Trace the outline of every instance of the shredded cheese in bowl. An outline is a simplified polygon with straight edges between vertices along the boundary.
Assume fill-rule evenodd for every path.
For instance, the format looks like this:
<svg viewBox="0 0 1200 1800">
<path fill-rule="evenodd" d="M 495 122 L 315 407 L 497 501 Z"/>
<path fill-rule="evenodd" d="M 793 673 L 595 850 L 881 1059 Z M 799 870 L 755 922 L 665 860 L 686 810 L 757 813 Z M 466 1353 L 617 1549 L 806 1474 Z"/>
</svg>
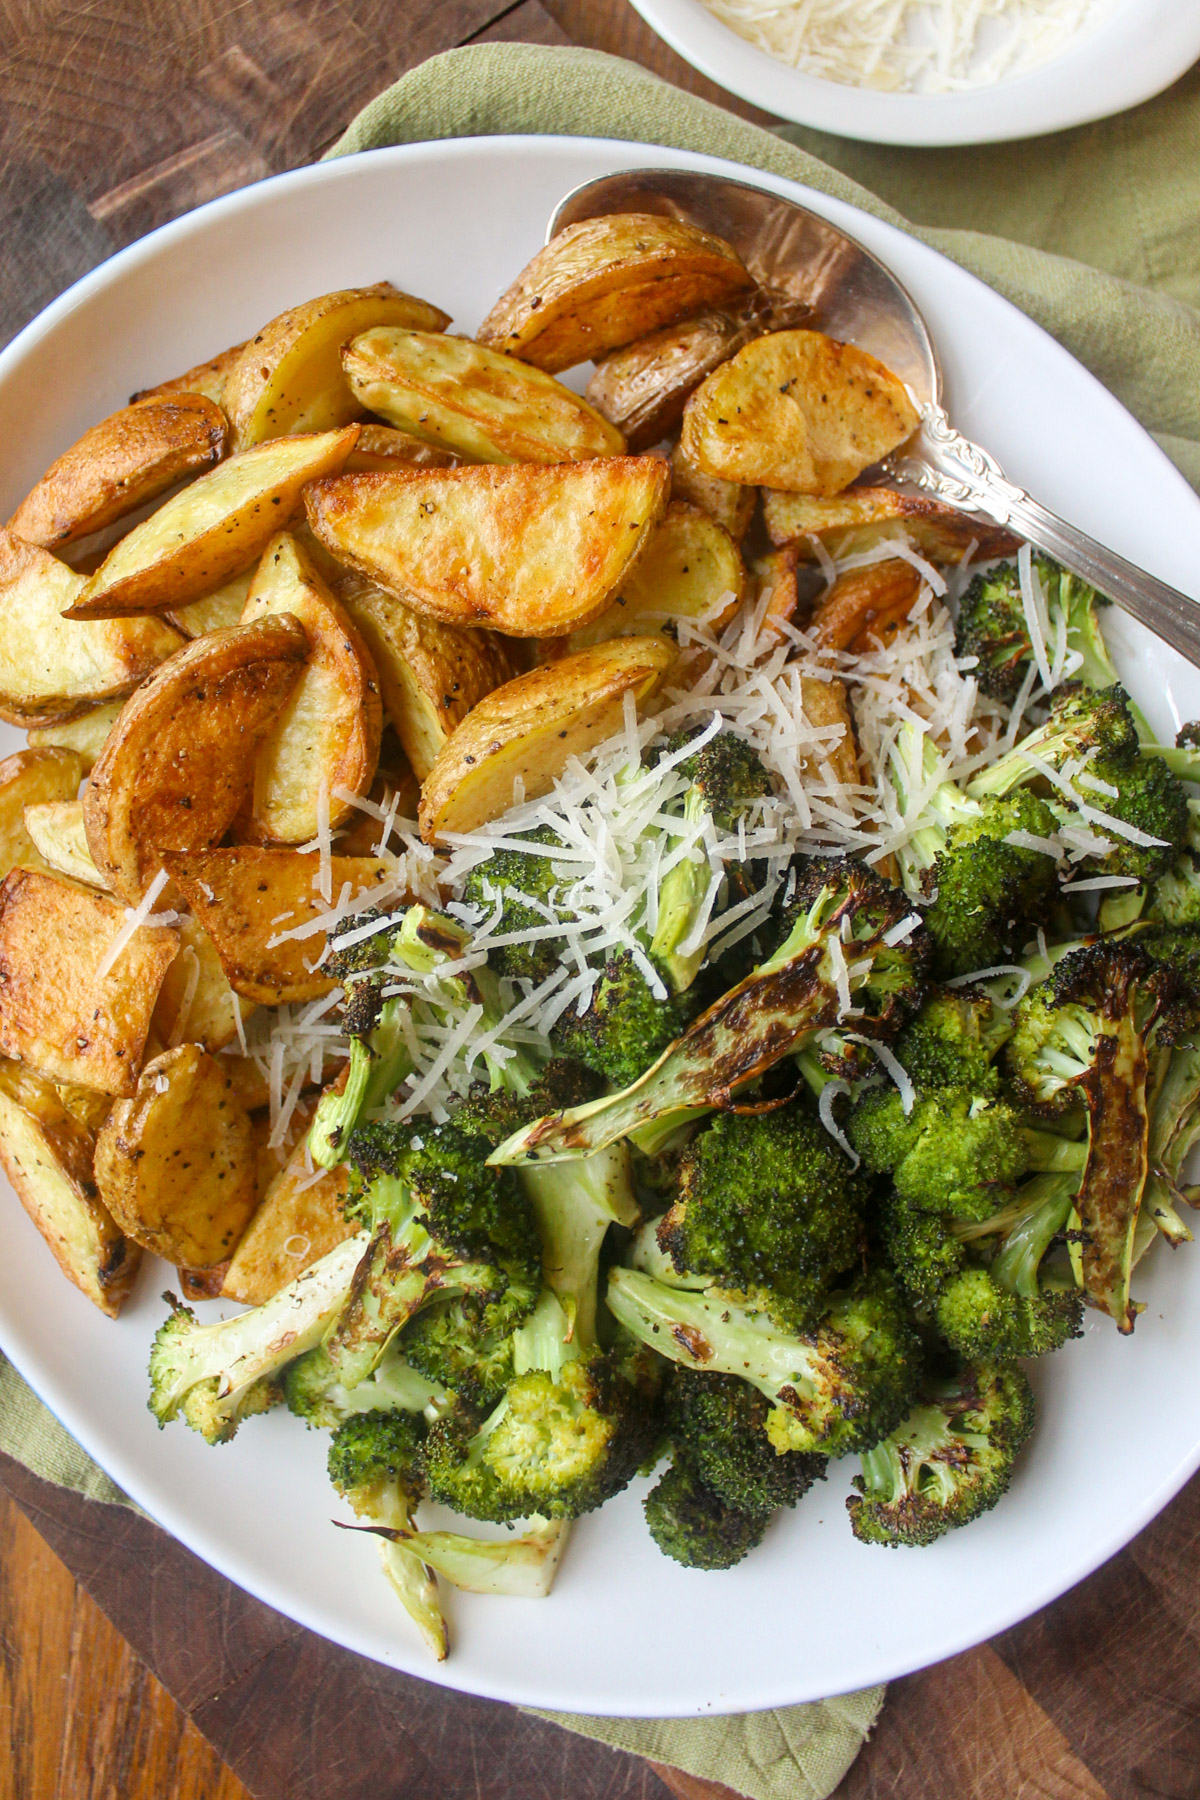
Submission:
<svg viewBox="0 0 1200 1800">
<path fill-rule="evenodd" d="M 1111 11 L 1112 0 L 701 0 L 707 9 L 720 21 L 757 48 L 803 72 L 838 84 L 893 92 L 948 93 L 992 85 L 1045 64 Z"/>
</svg>

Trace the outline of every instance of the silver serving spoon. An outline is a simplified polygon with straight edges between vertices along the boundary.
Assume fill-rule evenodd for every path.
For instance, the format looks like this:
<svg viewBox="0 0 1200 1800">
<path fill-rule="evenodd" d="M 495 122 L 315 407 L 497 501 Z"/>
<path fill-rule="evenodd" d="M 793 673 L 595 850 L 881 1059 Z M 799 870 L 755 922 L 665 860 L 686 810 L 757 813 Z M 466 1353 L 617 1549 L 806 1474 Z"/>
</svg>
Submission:
<svg viewBox="0 0 1200 1800">
<path fill-rule="evenodd" d="M 931 493 L 959 509 L 986 514 L 1045 551 L 1101 591 L 1195 665 L 1200 665 L 1200 603 L 1157 579 L 1059 517 L 1011 481 L 988 452 L 956 432 L 941 404 L 942 372 L 925 322 L 910 294 L 885 265 L 854 239 L 806 207 L 741 181 L 690 171 L 648 168 L 604 176 L 577 187 L 558 204 L 547 229 L 547 242 L 571 224 L 610 213 L 646 212 L 687 220 L 733 244 L 756 279 L 811 304 L 815 327 L 869 351 L 908 384 L 921 412 L 922 428 L 906 454 L 890 457 L 881 467 L 889 478 Z"/>
</svg>

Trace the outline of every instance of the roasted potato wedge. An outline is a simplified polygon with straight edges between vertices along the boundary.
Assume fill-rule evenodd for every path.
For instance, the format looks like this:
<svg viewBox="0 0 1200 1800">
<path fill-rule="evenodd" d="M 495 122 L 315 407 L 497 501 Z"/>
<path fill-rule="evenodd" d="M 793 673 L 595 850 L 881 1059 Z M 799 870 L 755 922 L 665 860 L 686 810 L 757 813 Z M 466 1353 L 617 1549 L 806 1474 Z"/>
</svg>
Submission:
<svg viewBox="0 0 1200 1800">
<path fill-rule="evenodd" d="M 165 854 L 169 874 L 214 945 L 232 988 L 247 999 L 270 1006 L 320 997 L 337 985 L 316 968 L 327 938 L 319 927 L 302 937 L 284 934 L 314 923 L 329 907 L 318 888 L 322 860 L 318 854 L 254 846 Z M 329 867 L 334 901 L 345 891 L 348 897 L 367 900 L 394 891 L 394 864 L 390 859 L 333 855 Z"/>
<path fill-rule="evenodd" d="M 447 833 L 471 831 L 503 813 L 513 804 L 515 781 L 522 781 L 527 800 L 548 792 L 570 757 L 585 754 L 619 728 L 626 693 L 643 704 L 658 688 L 675 658 L 675 647 L 661 637 L 625 637 L 592 646 L 512 680 L 479 703 L 449 739 L 423 784 L 419 817 L 423 838 L 433 842 Z"/>
<path fill-rule="evenodd" d="M 604 354 L 645 334 L 747 290 L 753 283 L 739 256 L 728 243 L 680 220 L 632 212 L 592 219 L 566 228 L 535 256 L 488 314 L 476 335 L 479 342 L 555 373 L 587 360 L 598 361 Z"/>
<path fill-rule="evenodd" d="M 808 723 L 815 731 L 841 727 L 841 736 L 830 735 L 820 753 L 804 758 L 801 764 L 802 775 L 815 785 L 821 785 L 824 778 L 823 765 L 827 764 L 837 785 L 856 785 L 860 779 L 856 740 L 845 685 L 839 680 L 822 680 L 819 676 L 801 676 L 801 696 L 803 712 Z"/>
<path fill-rule="evenodd" d="M 86 581 L 44 549 L 28 545 L 4 529 L 0 534 L 0 717 L 18 725 L 33 726 L 60 724 L 109 698 L 127 694 L 180 645 L 180 637 L 169 625 L 157 619 L 101 620 L 80 624 L 63 616 L 82 593 Z"/>
<path fill-rule="evenodd" d="M 158 669 L 128 702 L 94 766 L 84 796 L 84 820 L 94 861 L 114 891 L 129 904 L 136 904 L 162 864 L 163 851 L 206 848 L 220 839 L 247 804 L 253 785 L 255 752 L 299 678 L 309 647 L 307 633 L 296 618 L 267 617 L 194 640 Z"/>
<path fill-rule="evenodd" d="M 227 580 L 208 594 L 166 614 L 168 621 L 189 640 L 213 631 L 231 627 L 240 623 L 257 567 L 257 562 Z"/>
<path fill-rule="evenodd" d="M 672 501 L 651 535 L 645 551 L 629 571 L 616 598 L 599 618 L 565 640 L 572 651 L 616 636 L 673 634 L 680 619 L 705 621 L 718 631 L 733 616 L 745 595 L 747 576 L 740 554 L 730 535 L 704 511 L 684 502 Z"/>
<path fill-rule="evenodd" d="M 246 347 L 243 342 L 226 349 L 215 357 L 192 367 L 181 375 L 151 388 L 138 391 L 131 396 L 131 404 L 153 397 L 186 393 L 200 394 L 219 404 L 223 398 L 226 379 L 230 371 L 238 361 Z"/>
<path fill-rule="evenodd" d="M 127 614 L 175 610 L 207 595 L 254 560 L 296 507 L 304 484 L 339 471 L 357 437 L 356 425 L 340 430 L 267 442 L 230 458 L 182 490 L 118 542 L 67 612 L 72 619 L 119 618 Z"/>
<path fill-rule="evenodd" d="M 904 442 L 918 426 L 918 415 L 903 383 L 867 352 L 812 331 L 784 331 L 754 340 L 706 379 L 686 404 L 681 439 L 685 454 L 705 473 L 735 481 L 818 495 L 837 494 L 864 470 Z"/>
<path fill-rule="evenodd" d="M 911 564 L 900 559 L 889 560 L 849 570 L 838 577 L 812 614 L 807 629 L 821 648 L 841 651 L 857 645 L 866 650 L 866 636 L 873 626 L 881 630 L 892 621 L 906 618 L 920 593 L 921 577 Z"/>
<path fill-rule="evenodd" d="M 109 1317 L 116 1317 L 131 1289 L 141 1261 L 141 1248 L 125 1238 L 99 1196 L 93 1173 L 94 1134 L 65 1107 L 55 1087 L 15 1062 L 0 1063 L 0 1166 L 67 1278 Z"/>
<path fill-rule="evenodd" d="M 373 654 L 388 715 L 416 778 L 423 781 L 451 733 L 483 697 L 518 674 L 507 640 L 491 632 L 460 627 L 428 616 L 369 582 L 359 580 L 341 586 L 343 602 Z"/>
<path fill-rule="evenodd" d="M 221 1295 L 249 1305 L 259 1305 L 358 1229 L 345 1218 L 341 1205 L 349 1186 L 348 1171 L 344 1164 L 327 1171 L 314 1183 L 307 1168 L 303 1139 L 293 1150 L 284 1168 L 276 1174 L 235 1251 L 222 1286 Z"/>
<path fill-rule="evenodd" d="M 300 622 L 308 636 L 309 654 L 302 674 L 260 742 L 254 765 L 253 788 L 249 809 L 239 822 L 240 835 L 259 841 L 304 843 L 317 836 L 322 791 L 331 827 L 340 824 L 352 810 L 349 802 L 337 798 L 337 790 L 361 794 L 370 787 L 378 760 L 382 727 L 380 680 L 370 651 L 350 617 L 335 599 L 294 537 L 282 531 L 267 547 L 252 584 L 243 616 L 244 625 L 286 614 Z"/>
<path fill-rule="evenodd" d="M 85 772 L 84 759 L 72 750 L 46 747 L 18 751 L 0 762 L 0 878 L 18 865 L 44 872 L 50 866 L 38 850 L 25 818 L 26 809 L 48 802 L 74 802 Z"/>
<path fill-rule="evenodd" d="M 361 426 L 357 443 L 344 465 L 344 473 L 386 472 L 402 467 L 456 467 L 460 459 L 450 453 L 394 427 L 365 422 Z"/>
<path fill-rule="evenodd" d="M 549 464 L 624 453 L 624 436 L 589 404 L 540 369 L 461 337 L 380 327 L 358 336 L 341 354 L 350 388 L 365 407 L 405 431 L 472 462 L 499 463 L 535 462 Z"/>
<path fill-rule="evenodd" d="M 250 1119 L 220 1061 L 195 1044 L 187 1042 L 147 1062 L 131 1097 L 118 1099 L 96 1138 L 95 1179 L 104 1203 L 127 1236 L 166 1259 L 197 1270 L 228 1260 L 257 1206 L 253 1134 Z"/>
<path fill-rule="evenodd" d="M 122 710 L 123 702 L 118 700 L 92 709 L 76 718 L 47 727 L 30 728 L 28 732 L 29 745 L 34 748 L 60 748 L 70 750 L 80 757 L 84 776 L 90 772 Z"/>
<path fill-rule="evenodd" d="M 82 801 L 76 799 L 35 803 L 25 807 L 25 828 L 41 859 L 41 865 L 56 873 L 103 891 L 108 885 L 96 867 L 88 846 L 84 827 Z M 18 858 L 24 867 L 33 866 L 24 858 Z"/>
<path fill-rule="evenodd" d="M 350 390 L 341 366 L 341 346 L 375 326 L 392 326 L 436 332 L 444 329 L 450 318 L 437 307 L 402 293 L 386 281 L 368 287 L 335 291 L 289 309 L 270 321 L 248 344 L 226 375 L 222 400 L 240 450 L 284 434 L 326 432 L 360 417 L 363 408 Z"/>
<path fill-rule="evenodd" d="M 8 521 L 8 529 L 26 542 L 54 549 L 100 530 L 153 499 L 177 481 L 219 461 L 224 452 L 228 426 L 220 407 L 201 394 L 155 395 L 112 414 L 93 427 L 51 465 Z"/>
<path fill-rule="evenodd" d="M 671 498 L 684 501 L 700 508 L 725 529 L 736 544 L 741 545 L 753 518 L 757 497 L 755 488 L 704 474 L 686 455 L 681 444 L 676 444 L 671 454 Z"/>
<path fill-rule="evenodd" d="M 759 635 L 764 636 L 769 633 L 780 635 L 775 629 L 779 625 L 791 623 L 797 610 L 799 597 L 796 573 L 797 557 L 793 546 L 785 546 L 764 557 L 756 566 L 758 582 L 758 602 L 761 608 Z"/>
<path fill-rule="evenodd" d="M 253 1004 L 233 992 L 211 939 L 196 918 L 186 913 L 178 920 L 179 951 L 163 977 L 152 1019 L 152 1035 L 169 1049 L 185 1042 L 199 1045 L 209 1052 L 217 1052 L 238 1035 L 237 1020 L 244 1022 L 256 1010 Z"/>
<path fill-rule="evenodd" d="M 665 462 L 655 458 L 611 457 L 553 466 L 488 466 L 343 477 L 314 483 L 304 496 L 312 529 L 332 554 L 404 601 L 451 624 L 488 626 L 513 636 L 560 636 L 596 618 L 612 598 L 665 506 L 670 477 Z"/>
<path fill-rule="evenodd" d="M 774 290 L 755 289 L 744 299 L 723 310 L 709 309 L 650 333 L 612 352 L 599 364 L 586 390 L 587 397 L 600 413 L 625 434 L 629 450 L 648 449 L 679 425 L 687 399 L 703 379 L 752 339 L 766 332 L 797 327 L 812 315 L 810 304 Z"/>
<path fill-rule="evenodd" d="M 138 926 L 108 969 L 111 946 L 127 925 L 124 908 L 109 897 L 41 873 L 16 868 L 0 884 L 0 1054 L 16 1058 L 57 1082 L 69 1082 L 116 1096 L 133 1091 L 159 988 L 178 947 L 178 936 L 169 926 Z"/>
<path fill-rule="evenodd" d="M 933 561 L 954 566 L 972 549 L 981 561 L 1015 553 L 1021 541 L 1005 528 L 979 516 L 962 513 L 933 498 L 876 487 L 854 488 L 830 497 L 765 490 L 763 496 L 764 522 L 773 544 L 797 542 L 802 560 L 817 561 L 813 539 L 836 544 L 841 555 L 859 554 L 902 529 L 914 546 Z"/>
</svg>

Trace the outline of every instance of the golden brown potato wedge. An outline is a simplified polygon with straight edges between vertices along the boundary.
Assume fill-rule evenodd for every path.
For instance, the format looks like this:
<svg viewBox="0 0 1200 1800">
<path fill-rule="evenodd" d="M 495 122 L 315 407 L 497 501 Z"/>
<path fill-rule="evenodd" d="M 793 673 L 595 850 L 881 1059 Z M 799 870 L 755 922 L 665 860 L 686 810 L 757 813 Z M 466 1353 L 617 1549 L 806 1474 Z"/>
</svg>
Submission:
<svg viewBox="0 0 1200 1800">
<path fill-rule="evenodd" d="M 26 542 L 54 549 L 100 530 L 153 499 L 177 481 L 219 461 L 225 449 L 227 426 L 221 408 L 203 394 L 156 395 L 120 410 L 95 425 L 50 466 L 9 520 L 7 528 Z"/>
<path fill-rule="evenodd" d="M 128 702 L 94 766 L 84 796 L 84 820 L 94 861 L 114 891 L 131 905 L 139 901 L 162 864 L 163 851 L 205 848 L 220 840 L 247 803 L 252 787 L 256 749 L 297 681 L 308 652 L 308 637 L 299 621 L 285 616 L 265 618 L 191 641 L 156 671 Z"/>
<path fill-rule="evenodd" d="M 356 338 L 343 352 L 343 365 L 352 390 L 366 408 L 412 434 L 472 462 L 500 463 L 531 462 L 549 464 L 624 453 L 624 436 L 585 401 L 543 371 L 462 337 L 379 327 Z"/>
<path fill-rule="evenodd" d="M 682 444 L 676 444 L 671 455 L 672 499 L 682 500 L 700 508 L 726 530 L 736 544 L 740 545 L 750 527 L 757 499 L 757 489 L 707 475 L 686 457 Z"/>
<path fill-rule="evenodd" d="M 222 1295 L 249 1305 L 259 1305 L 358 1229 L 345 1218 L 341 1205 L 350 1185 L 345 1164 L 324 1172 L 315 1183 L 307 1168 L 303 1139 L 273 1180 L 238 1245 L 222 1284 Z"/>
<path fill-rule="evenodd" d="M 42 548 L 28 545 L 4 529 L 0 532 L 0 717 L 18 725 L 35 726 L 59 724 L 87 711 L 100 701 L 128 693 L 180 645 L 179 634 L 158 619 L 102 620 L 81 624 L 63 616 L 81 594 L 86 580 Z"/>
<path fill-rule="evenodd" d="M 166 865 L 172 879 L 211 938 L 231 986 L 247 999 L 270 1006 L 320 997 L 337 985 L 316 968 L 327 938 L 319 927 L 300 937 L 283 935 L 314 923 L 329 907 L 319 890 L 321 859 L 317 853 L 248 846 L 166 855 Z M 330 863 L 331 891 L 335 903 L 344 891 L 349 900 L 394 891 L 394 863 L 386 858 L 333 856 Z"/>
<path fill-rule="evenodd" d="M 222 401 L 240 449 L 283 435 L 328 431 L 361 417 L 362 407 L 350 390 L 341 367 L 341 346 L 372 327 L 389 325 L 436 332 L 448 325 L 450 316 L 426 302 L 402 293 L 383 281 L 372 286 L 332 292 L 291 308 L 274 318 L 250 341 L 226 376 Z"/>
<path fill-rule="evenodd" d="M 332 554 L 404 601 L 452 624 L 488 626 L 514 636 L 560 636 L 597 617 L 609 602 L 666 504 L 669 475 L 665 462 L 655 458 L 611 457 L 553 466 L 488 466 L 343 477 L 314 483 L 304 495 L 311 527 Z"/>
<path fill-rule="evenodd" d="M 225 383 L 229 372 L 241 357 L 246 344 L 240 343 L 230 347 L 207 361 L 194 366 L 179 376 L 150 388 L 136 392 L 131 397 L 131 404 L 156 396 L 189 393 L 200 394 L 219 404 L 223 398 Z"/>
<path fill-rule="evenodd" d="M 303 673 L 260 742 L 254 765 L 253 789 L 248 811 L 239 822 L 240 835 L 259 841 L 306 843 L 318 834 L 322 792 L 331 826 L 339 825 L 352 811 L 350 803 L 337 797 L 338 792 L 363 793 L 370 787 L 378 760 L 382 727 L 380 679 L 370 652 L 354 623 L 331 593 L 294 537 L 282 531 L 267 547 L 252 584 L 242 620 L 246 624 L 286 614 L 300 622 L 308 636 L 309 650 Z"/>
<path fill-rule="evenodd" d="M 54 1087 L 17 1063 L 0 1063 L 0 1165 L 66 1277 L 109 1317 L 116 1317 L 130 1291 L 141 1260 L 141 1248 L 126 1239 L 100 1199 L 93 1174 L 94 1135 L 67 1110 Z"/>
<path fill-rule="evenodd" d="M 343 601 L 370 648 L 377 668 L 386 710 L 415 775 L 423 781 L 451 733 L 483 697 L 519 673 L 509 648 L 510 641 L 490 632 L 451 625 L 416 610 L 368 581 L 356 580 L 341 587 Z"/>
<path fill-rule="evenodd" d="M 95 1176 L 102 1200 L 126 1235 L 166 1259 L 198 1270 L 229 1259 L 257 1205 L 253 1134 L 250 1119 L 220 1061 L 195 1044 L 187 1042 L 147 1062 L 131 1097 L 118 1099 L 96 1138 Z"/>
<path fill-rule="evenodd" d="M 471 831 L 504 813 L 514 803 L 514 782 L 521 781 L 527 800 L 548 792 L 571 756 L 584 755 L 619 728 L 627 692 L 641 705 L 656 691 L 675 658 L 675 647 L 660 637 L 627 637 L 592 646 L 515 679 L 480 702 L 452 735 L 423 785 L 419 818 L 423 837 L 431 842 L 446 834 Z"/>
<path fill-rule="evenodd" d="M 0 762 L 0 878 L 18 865 L 44 872 L 48 866 L 30 834 L 25 817 L 25 809 L 46 802 L 74 801 L 85 772 L 84 759 L 73 751 L 48 747 L 18 751 Z"/>
<path fill-rule="evenodd" d="M 460 458 L 393 427 L 366 422 L 361 427 L 357 443 L 344 465 L 344 473 L 385 472 L 401 467 L 456 467 Z"/>
<path fill-rule="evenodd" d="M 84 827 L 82 802 L 77 799 L 34 803 L 25 807 L 25 828 L 42 861 L 31 865 L 24 857 L 16 859 L 24 866 L 43 866 L 56 873 L 103 891 L 107 889 L 107 883 L 96 867 L 88 846 Z"/>
<path fill-rule="evenodd" d="M 185 1042 L 197 1044 L 211 1053 L 220 1050 L 238 1035 L 237 1020 L 244 1022 L 256 1010 L 252 1003 L 233 993 L 210 937 L 195 917 L 185 913 L 178 921 L 179 951 L 164 975 L 152 1019 L 152 1034 L 168 1049 Z"/>
<path fill-rule="evenodd" d="M 686 404 L 681 440 L 686 454 L 705 473 L 740 482 L 820 495 L 837 494 L 864 470 L 904 442 L 916 428 L 919 416 L 902 382 L 868 353 L 814 331 L 780 332 L 754 340 L 709 376 Z"/>
<path fill-rule="evenodd" d="M 736 252 L 726 242 L 682 221 L 646 214 L 621 214 L 588 220 L 566 228 L 535 256 L 488 314 L 476 335 L 480 343 L 515 355 L 553 374 L 587 360 L 596 361 L 612 349 L 748 289 L 753 281 Z"/>
<path fill-rule="evenodd" d="M 758 582 L 758 602 L 762 609 L 760 616 L 760 636 L 781 635 L 776 628 L 793 621 L 798 605 L 798 587 L 796 575 L 797 557 L 793 546 L 785 546 L 765 556 L 754 566 Z"/>
<path fill-rule="evenodd" d="M 918 550 L 935 562 L 956 565 L 971 548 L 980 560 L 1014 554 L 1021 541 L 1005 528 L 979 516 L 962 513 L 933 498 L 876 487 L 862 487 L 828 497 L 767 490 L 763 494 L 765 526 L 773 543 L 797 542 L 802 560 L 817 561 L 813 538 L 837 546 L 839 554 L 849 556 L 872 548 L 901 529 Z"/>
<path fill-rule="evenodd" d="M 267 442 L 233 456 L 189 485 L 121 539 L 83 589 L 67 616 L 78 619 L 121 617 L 127 614 L 175 610 L 207 595 L 254 560 L 296 507 L 304 484 L 339 471 L 357 437 L 356 425 L 339 430 Z"/>
<path fill-rule="evenodd" d="M 30 746 L 36 748 L 59 748 L 71 750 L 80 757 L 84 776 L 90 772 L 122 710 L 123 702 L 119 700 L 92 709 L 76 718 L 47 727 L 29 728 L 28 736 Z"/>
<path fill-rule="evenodd" d="M 856 646 L 866 649 L 866 635 L 873 626 L 881 629 L 892 620 L 906 618 L 921 590 L 921 576 L 911 564 L 901 559 L 889 560 L 850 570 L 838 577 L 812 614 L 807 629 L 822 649 L 843 650 Z"/>
<path fill-rule="evenodd" d="M 781 292 L 759 288 L 724 310 L 708 309 L 643 336 L 606 356 L 596 369 L 585 393 L 593 406 L 624 433 L 630 450 L 648 449 L 679 425 L 687 399 L 704 378 L 754 338 L 768 331 L 795 328 L 812 315 L 811 305 Z"/>
<path fill-rule="evenodd" d="M 855 735 L 845 685 L 839 680 L 824 681 L 817 676 L 801 676 L 801 696 L 803 712 L 810 726 L 817 730 L 841 727 L 841 737 L 830 736 L 820 753 L 804 758 L 801 763 L 802 776 L 820 786 L 824 779 L 823 765 L 828 765 L 836 786 L 857 784 L 860 779 Z"/>
<path fill-rule="evenodd" d="M 651 535 L 645 550 L 622 582 L 620 594 L 597 620 L 571 635 L 566 641 L 571 651 L 618 636 L 676 634 L 679 620 L 705 621 L 717 631 L 731 619 L 746 594 L 747 576 L 740 554 L 730 535 L 704 511 L 681 501 L 672 501 Z"/>
<path fill-rule="evenodd" d="M 212 631 L 231 627 L 240 623 L 257 567 L 255 563 L 227 580 L 208 594 L 166 614 L 168 621 L 188 639 L 199 637 Z"/>
<path fill-rule="evenodd" d="M 47 875 L 16 868 L 0 884 L 0 1054 L 15 1057 L 57 1082 L 70 1082 L 116 1096 L 131 1091 L 135 1084 L 158 991 L 179 944 L 171 927 L 139 925 L 107 968 L 114 941 L 128 930 L 124 907 L 108 897 Z"/>
</svg>

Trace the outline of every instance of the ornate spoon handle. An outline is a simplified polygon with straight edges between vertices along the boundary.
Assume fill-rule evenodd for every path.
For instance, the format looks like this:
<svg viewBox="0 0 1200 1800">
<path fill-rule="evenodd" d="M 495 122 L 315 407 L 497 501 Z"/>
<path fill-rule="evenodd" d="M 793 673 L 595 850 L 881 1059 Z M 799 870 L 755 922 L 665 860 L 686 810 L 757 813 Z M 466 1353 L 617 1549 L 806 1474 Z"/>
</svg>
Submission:
<svg viewBox="0 0 1200 1800">
<path fill-rule="evenodd" d="M 923 423 L 920 455 L 891 457 L 884 466 L 891 477 L 931 493 L 962 510 L 982 512 L 1011 528 L 1091 584 L 1149 628 L 1192 663 L 1200 666 L 1200 603 L 1150 575 L 1060 518 L 1007 478 L 994 457 L 956 431 L 941 408 L 925 402 L 920 407 Z"/>
</svg>

